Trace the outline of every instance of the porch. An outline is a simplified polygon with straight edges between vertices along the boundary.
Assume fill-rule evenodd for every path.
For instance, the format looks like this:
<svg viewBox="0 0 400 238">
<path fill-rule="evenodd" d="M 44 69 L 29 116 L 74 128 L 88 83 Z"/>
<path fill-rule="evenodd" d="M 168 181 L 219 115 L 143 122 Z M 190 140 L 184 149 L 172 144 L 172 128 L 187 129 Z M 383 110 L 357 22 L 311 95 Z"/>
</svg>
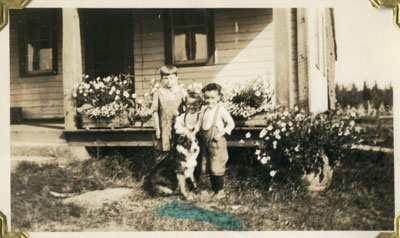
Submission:
<svg viewBox="0 0 400 238">
<path fill-rule="evenodd" d="M 113 146 L 117 147 L 124 146 L 137 146 L 150 147 L 154 146 L 154 129 L 151 127 L 132 127 L 112 129 L 111 128 L 103 129 L 80 129 L 66 130 L 63 122 L 44 122 L 38 121 L 36 122 L 30 122 L 22 124 L 11 125 L 11 142 L 12 146 L 16 144 L 37 145 L 37 144 L 48 145 L 63 145 L 76 146 L 93 147 L 100 146 L 109 147 Z M 228 146 L 235 147 L 251 147 L 259 140 L 258 135 L 263 127 L 257 126 L 239 126 L 234 129 L 231 135 L 227 137 L 228 141 Z M 250 139 L 245 137 L 249 131 L 251 135 Z"/>
</svg>

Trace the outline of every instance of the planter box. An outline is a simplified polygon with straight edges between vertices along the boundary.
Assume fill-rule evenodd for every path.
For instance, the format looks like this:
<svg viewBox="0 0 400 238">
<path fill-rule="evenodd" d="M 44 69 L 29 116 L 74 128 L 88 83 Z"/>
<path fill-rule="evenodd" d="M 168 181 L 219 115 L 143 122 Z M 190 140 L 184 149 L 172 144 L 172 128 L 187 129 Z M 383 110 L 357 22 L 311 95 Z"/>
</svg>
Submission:
<svg viewBox="0 0 400 238">
<path fill-rule="evenodd" d="M 136 120 L 132 123 L 132 127 L 150 127 L 152 128 L 154 124 L 154 122 L 152 118 L 148 119 L 142 120 Z"/>
<path fill-rule="evenodd" d="M 82 120 L 82 127 L 86 129 L 99 128 L 113 128 L 111 129 L 118 128 L 128 127 L 130 126 L 130 122 L 128 118 L 128 114 L 126 113 L 122 113 L 121 115 L 111 118 L 91 118 L 83 115 L 81 116 Z"/>
<path fill-rule="evenodd" d="M 235 124 L 236 126 L 249 127 L 260 126 L 260 127 L 268 125 L 267 124 L 267 120 L 266 118 L 267 112 L 265 112 L 256 115 L 249 119 L 238 118 L 234 118 Z"/>
</svg>

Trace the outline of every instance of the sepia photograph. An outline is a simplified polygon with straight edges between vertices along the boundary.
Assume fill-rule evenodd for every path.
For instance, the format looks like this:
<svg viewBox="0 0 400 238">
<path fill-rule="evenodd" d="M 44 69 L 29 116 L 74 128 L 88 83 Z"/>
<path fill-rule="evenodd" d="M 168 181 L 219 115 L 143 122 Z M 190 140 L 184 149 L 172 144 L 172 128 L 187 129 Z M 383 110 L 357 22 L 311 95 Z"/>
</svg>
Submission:
<svg viewBox="0 0 400 238">
<path fill-rule="evenodd" d="M 384 34 L 386 29 L 400 31 L 393 24 L 392 15 L 384 17 L 366 1 L 358 10 L 337 7 L 175 8 L 28 7 L 24 9 L 10 9 L 7 29 L 9 36 L 9 107 L 10 169 L 10 229 L 14 231 L 35 232 L 236 231 L 392 231 L 395 211 L 394 107 L 393 93 L 398 71 L 400 47 L 393 32 Z M 382 42 L 379 35 L 386 41 L 378 48 L 372 46 Z M 374 22 L 373 13 L 379 20 Z"/>
</svg>

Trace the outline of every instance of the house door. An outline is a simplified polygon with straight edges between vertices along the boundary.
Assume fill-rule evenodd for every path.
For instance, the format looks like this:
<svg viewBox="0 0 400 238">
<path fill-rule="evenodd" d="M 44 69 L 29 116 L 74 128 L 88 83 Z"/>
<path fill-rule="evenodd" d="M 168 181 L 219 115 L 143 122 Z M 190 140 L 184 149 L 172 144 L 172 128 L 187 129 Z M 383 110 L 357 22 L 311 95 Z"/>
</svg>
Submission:
<svg viewBox="0 0 400 238">
<path fill-rule="evenodd" d="M 133 49 L 133 32 L 132 11 L 128 9 L 82 9 L 83 20 L 82 24 L 83 26 L 85 58 L 85 72 L 92 77 L 104 77 L 110 75 L 110 74 L 117 75 L 121 73 L 126 74 L 134 74 Z"/>
</svg>

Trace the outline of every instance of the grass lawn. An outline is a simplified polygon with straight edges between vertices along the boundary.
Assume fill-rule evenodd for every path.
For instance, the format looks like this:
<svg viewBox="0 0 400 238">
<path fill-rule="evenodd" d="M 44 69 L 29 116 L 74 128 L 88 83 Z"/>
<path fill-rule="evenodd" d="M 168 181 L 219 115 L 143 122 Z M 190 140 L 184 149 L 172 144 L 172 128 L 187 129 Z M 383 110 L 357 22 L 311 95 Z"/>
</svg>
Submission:
<svg viewBox="0 0 400 238">
<path fill-rule="evenodd" d="M 221 227 L 204 222 L 161 216 L 155 212 L 160 205 L 171 203 L 172 199 L 181 200 L 179 196 L 165 197 L 150 197 L 141 187 L 144 178 L 149 172 L 152 165 L 153 150 L 137 148 L 114 150 L 85 162 L 74 162 L 65 167 L 54 165 L 39 166 L 23 162 L 11 176 L 11 201 L 12 214 L 11 218 L 13 231 L 164 231 L 219 231 Z M 235 149 L 230 151 L 231 157 L 225 177 L 226 197 L 218 201 L 211 195 L 208 177 L 204 175 L 199 184 L 200 188 L 193 201 L 187 202 L 199 208 L 230 214 L 242 223 L 241 229 L 258 231 L 273 230 L 392 230 L 394 214 L 394 175 L 393 154 L 388 154 L 356 151 L 349 155 L 334 172 L 332 185 L 326 192 L 309 193 L 300 188 L 295 190 L 282 183 L 277 183 L 269 189 L 266 182 L 266 173 L 257 166 L 258 161 L 247 159 L 244 151 Z M 81 193 L 115 187 L 128 187 L 134 190 L 128 197 L 104 206 L 100 209 L 90 209 L 69 204 L 63 204 L 62 199 L 51 196 L 50 191 L 61 193 Z"/>
</svg>

